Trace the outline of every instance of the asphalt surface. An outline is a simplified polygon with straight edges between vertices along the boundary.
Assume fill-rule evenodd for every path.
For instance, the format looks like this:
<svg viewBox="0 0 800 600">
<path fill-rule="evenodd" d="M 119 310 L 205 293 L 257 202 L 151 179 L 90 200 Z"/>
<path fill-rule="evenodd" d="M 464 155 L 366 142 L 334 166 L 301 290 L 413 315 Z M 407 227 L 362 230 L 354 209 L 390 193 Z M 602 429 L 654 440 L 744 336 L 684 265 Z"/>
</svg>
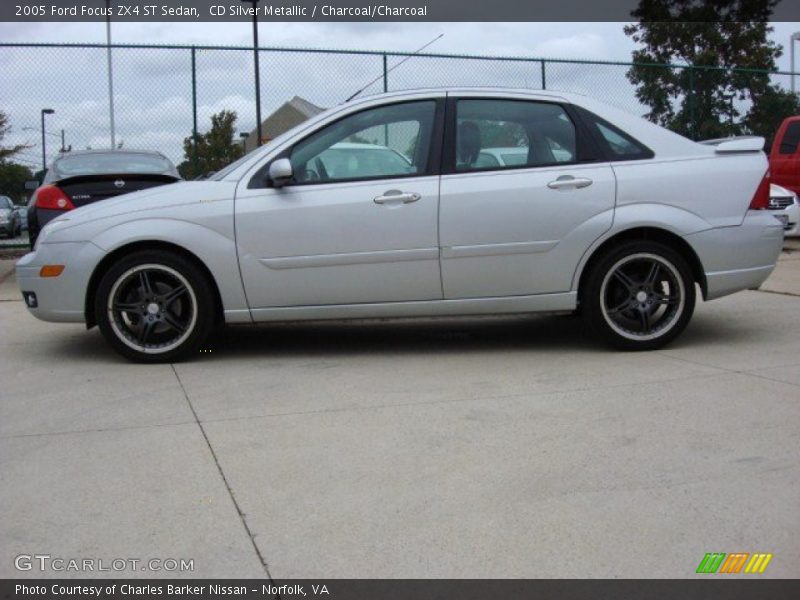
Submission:
<svg viewBox="0 0 800 600">
<path fill-rule="evenodd" d="M 193 362 L 155 366 L 131 365 L 111 353 L 96 330 L 39 322 L 27 314 L 16 289 L 11 261 L 0 264 L 0 577 L 82 576 L 309 577 L 691 577 L 706 552 L 770 552 L 774 557 L 762 577 L 800 577 L 800 251 L 786 254 L 765 288 L 699 305 L 689 330 L 666 350 L 647 353 L 614 353 L 586 338 L 577 319 L 551 316 L 377 323 L 250 326 L 225 329 Z M 14 557 L 38 553 L 60 558 L 194 559 L 194 572 L 124 570 L 119 572 L 16 571 Z"/>
<path fill-rule="evenodd" d="M 27 231 L 23 231 L 19 236 L 11 237 L 6 237 L 4 234 L 0 239 L 0 248 L 7 247 L 15 247 L 24 246 L 29 244 L 28 234 Z"/>
</svg>

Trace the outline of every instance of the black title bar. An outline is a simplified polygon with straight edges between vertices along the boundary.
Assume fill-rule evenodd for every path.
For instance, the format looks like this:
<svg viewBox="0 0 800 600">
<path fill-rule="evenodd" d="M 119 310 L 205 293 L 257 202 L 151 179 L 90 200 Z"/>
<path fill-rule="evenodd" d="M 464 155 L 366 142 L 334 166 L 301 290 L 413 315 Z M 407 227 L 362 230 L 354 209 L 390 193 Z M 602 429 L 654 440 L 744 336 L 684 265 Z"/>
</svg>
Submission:
<svg viewBox="0 0 800 600">
<path fill-rule="evenodd" d="M 260 21 L 346 21 L 387 22 L 391 21 L 420 22 L 520 22 L 581 21 L 626 22 L 634 20 L 630 14 L 639 4 L 638 0 L 362 0 L 288 0 L 284 2 L 261 0 L 257 2 L 236 0 L 111 0 L 109 10 L 105 0 L 1 0 L 0 5 L 0 22 L 40 22 L 101 21 L 110 17 L 113 21 L 132 22 L 226 22 L 252 20 L 254 9 Z M 772 21 L 800 21 L 800 2 L 796 0 L 779 0 L 773 14 Z"/>
<path fill-rule="evenodd" d="M 248 579 L 240 580 L 117 580 L 63 579 L 0 580 L 0 596 L 3 600 L 32 599 L 72 600 L 80 598 L 94 598 L 100 600 L 144 599 L 149 600 L 181 600 L 224 597 L 233 600 L 252 600 L 308 598 L 322 600 L 468 600 L 537 598 L 543 600 L 596 600 L 624 598 L 637 598 L 649 600 L 784 600 L 800 598 L 800 580 L 770 580 L 747 575 L 713 576 L 704 579 L 678 580 L 435 580 L 414 579 L 380 580 L 369 579 L 289 580 L 277 581 Z"/>
</svg>

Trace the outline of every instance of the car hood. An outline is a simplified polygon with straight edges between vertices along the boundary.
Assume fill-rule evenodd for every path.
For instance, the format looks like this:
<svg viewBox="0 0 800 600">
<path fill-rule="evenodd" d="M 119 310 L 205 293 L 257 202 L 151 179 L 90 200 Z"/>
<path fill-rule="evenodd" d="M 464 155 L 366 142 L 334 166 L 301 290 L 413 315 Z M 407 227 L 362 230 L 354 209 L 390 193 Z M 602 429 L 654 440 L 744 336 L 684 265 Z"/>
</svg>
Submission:
<svg viewBox="0 0 800 600">
<path fill-rule="evenodd" d="M 68 227 L 99 219 L 146 211 L 161 211 L 166 212 L 175 207 L 214 201 L 232 199 L 235 192 L 236 182 L 226 181 L 191 181 L 187 182 L 178 182 L 127 194 L 93 203 L 70 211 L 51 222 L 69 221 Z"/>
<path fill-rule="evenodd" d="M 792 191 L 771 182 L 770 187 L 770 197 L 792 197 L 795 195 Z"/>
</svg>

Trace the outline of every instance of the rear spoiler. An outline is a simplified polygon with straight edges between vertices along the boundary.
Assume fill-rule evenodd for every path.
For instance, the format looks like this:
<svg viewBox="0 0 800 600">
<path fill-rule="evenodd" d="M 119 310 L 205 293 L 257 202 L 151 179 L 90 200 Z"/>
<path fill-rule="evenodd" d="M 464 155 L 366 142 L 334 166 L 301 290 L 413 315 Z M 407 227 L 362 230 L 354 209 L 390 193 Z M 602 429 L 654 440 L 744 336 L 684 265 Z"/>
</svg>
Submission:
<svg viewBox="0 0 800 600">
<path fill-rule="evenodd" d="M 740 136 L 700 141 L 699 144 L 714 146 L 717 153 L 759 152 L 764 150 L 765 138 L 757 136 Z"/>
</svg>

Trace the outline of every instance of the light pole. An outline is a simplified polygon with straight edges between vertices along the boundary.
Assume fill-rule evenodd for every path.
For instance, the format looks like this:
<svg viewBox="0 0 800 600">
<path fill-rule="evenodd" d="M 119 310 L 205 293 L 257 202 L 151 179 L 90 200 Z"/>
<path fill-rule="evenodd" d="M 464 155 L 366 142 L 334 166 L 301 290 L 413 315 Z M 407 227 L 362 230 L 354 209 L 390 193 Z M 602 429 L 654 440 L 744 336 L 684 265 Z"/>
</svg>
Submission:
<svg viewBox="0 0 800 600">
<path fill-rule="evenodd" d="M 257 17 L 258 11 L 258 4 L 259 0 L 241 0 L 244 2 L 251 2 L 253 9 L 253 35 L 254 57 L 255 91 L 257 130 L 257 138 L 255 146 L 256 148 L 260 146 L 262 142 L 261 100 L 260 95 L 260 72 L 259 61 L 258 38 L 258 21 Z"/>
<path fill-rule="evenodd" d="M 800 31 L 792 34 L 790 38 L 789 50 L 790 58 L 791 84 L 791 89 L 792 93 L 795 93 L 795 60 L 794 41 L 800 41 Z"/>
<path fill-rule="evenodd" d="M 45 126 L 45 115 L 54 114 L 54 109 L 46 108 L 41 110 L 41 121 L 42 143 L 42 163 L 43 171 L 46 170 L 46 149 Z"/>
<path fill-rule="evenodd" d="M 241 139 L 242 143 L 242 149 L 244 155 L 246 152 L 246 145 L 249 134 L 248 132 L 242 132 L 238 135 Z"/>
<path fill-rule="evenodd" d="M 115 121 L 114 110 L 113 87 L 112 57 L 111 42 L 111 0 L 106 0 L 106 23 L 107 45 L 107 63 L 108 79 L 109 101 L 110 127 L 110 133 L 111 149 L 115 149 Z"/>
</svg>

